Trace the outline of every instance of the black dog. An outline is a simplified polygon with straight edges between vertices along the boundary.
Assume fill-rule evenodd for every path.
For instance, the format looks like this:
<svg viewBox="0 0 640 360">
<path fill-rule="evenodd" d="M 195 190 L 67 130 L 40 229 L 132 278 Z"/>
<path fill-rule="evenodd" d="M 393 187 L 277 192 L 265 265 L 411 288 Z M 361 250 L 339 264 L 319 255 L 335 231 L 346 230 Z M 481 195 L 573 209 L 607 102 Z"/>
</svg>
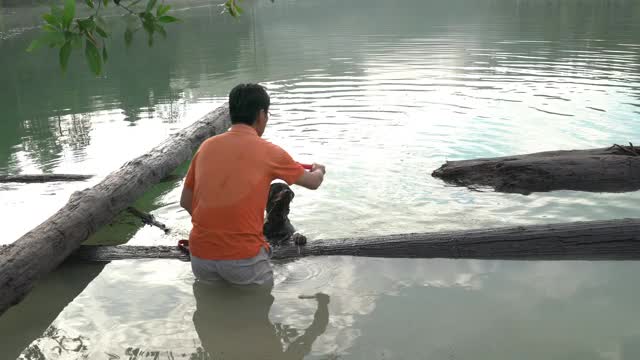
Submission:
<svg viewBox="0 0 640 360">
<path fill-rule="evenodd" d="M 285 245 L 292 241 L 297 245 L 304 245 L 307 241 L 306 237 L 301 234 L 297 233 L 295 229 L 290 222 L 288 217 L 290 209 L 290 204 L 295 195 L 289 186 L 284 183 L 272 183 L 270 189 L 266 209 L 267 213 L 263 229 L 264 234 L 267 240 L 271 245 L 276 246 Z"/>
</svg>

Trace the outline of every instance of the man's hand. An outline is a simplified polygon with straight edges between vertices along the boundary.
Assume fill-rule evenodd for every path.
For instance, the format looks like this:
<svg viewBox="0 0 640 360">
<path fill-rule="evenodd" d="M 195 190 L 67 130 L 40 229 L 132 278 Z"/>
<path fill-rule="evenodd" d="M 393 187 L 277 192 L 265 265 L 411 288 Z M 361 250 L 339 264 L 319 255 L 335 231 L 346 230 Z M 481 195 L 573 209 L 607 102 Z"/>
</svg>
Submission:
<svg viewBox="0 0 640 360">
<path fill-rule="evenodd" d="M 323 174 L 324 175 L 326 174 L 326 170 L 325 166 L 320 164 L 314 163 L 313 162 L 311 172 L 317 171 L 321 171 Z"/>
<path fill-rule="evenodd" d="M 319 188 L 323 181 L 326 170 L 324 165 L 314 163 L 310 172 L 305 171 L 299 180 L 294 184 L 304 187 L 308 189 L 315 190 Z"/>
</svg>

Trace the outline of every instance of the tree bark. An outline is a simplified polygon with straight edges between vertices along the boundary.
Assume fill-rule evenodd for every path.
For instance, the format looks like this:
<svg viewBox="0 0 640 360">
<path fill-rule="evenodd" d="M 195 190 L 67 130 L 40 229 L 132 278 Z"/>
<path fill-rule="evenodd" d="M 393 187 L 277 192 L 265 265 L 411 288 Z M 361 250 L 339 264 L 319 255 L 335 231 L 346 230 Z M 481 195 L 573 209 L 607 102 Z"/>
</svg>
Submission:
<svg viewBox="0 0 640 360">
<path fill-rule="evenodd" d="M 308 256 L 325 256 L 332 255 L 393 258 L 447 258 L 525 260 L 633 260 L 640 259 L 640 219 L 615 220 L 567 223 L 446 232 L 405 234 L 313 241 L 304 246 L 284 246 L 274 248 L 273 259 L 291 259 Z M 107 261 L 125 259 L 176 259 L 187 261 L 188 257 L 174 246 L 151 246 L 83 246 L 69 259 L 84 261 Z"/>
<path fill-rule="evenodd" d="M 498 192 L 528 194 L 535 192 L 544 192 L 558 190 L 573 190 L 593 192 L 626 192 L 640 189 L 640 157 L 635 147 L 615 145 L 609 148 L 598 149 L 544 152 L 506 157 L 488 158 L 447 162 L 431 174 L 435 177 L 439 178 L 450 184 L 472 188 L 489 187 Z"/>
<path fill-rule="evenodd" d="M 80 181 L 86 180 L 92 178 L 94 175 L 68 174 L 22 174 L 18 175 L 0 175 L 0 183 L 34 183 L 57 182 Z"/>
<path fill-rule="evenodd" d="M 227 106 L 225 105 L 210 113 L 190 126 L 175 134 L 149 152 L 127 163 L 93 187 L 72 194 L 68 203 L 51 217 L 13 243 L 0 249 L 0 315 L 8 308 L 21 300 L 32 287 L 35 281 L 58 266 L 92 234 L 100 227 L 111 222 L 116 215 L 125 209 L 151 186 L 159 182 L 181 164 L 189 160 L 202 142 L 209 137 L 226 131 L 230 125 Z"/>
</svg>

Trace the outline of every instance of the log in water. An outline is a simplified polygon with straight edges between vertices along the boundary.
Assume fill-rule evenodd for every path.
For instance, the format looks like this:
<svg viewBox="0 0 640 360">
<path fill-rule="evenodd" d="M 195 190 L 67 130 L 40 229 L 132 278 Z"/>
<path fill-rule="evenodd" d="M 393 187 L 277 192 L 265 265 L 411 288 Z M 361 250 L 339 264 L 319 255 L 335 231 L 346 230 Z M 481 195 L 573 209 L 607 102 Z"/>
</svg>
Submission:
<svg viewBox="0 0 640 360">
<path fill-rule="evenodd" d="M 17 175 L 0 175 L 0 183 L 35 183 L 58 182 L 81 181 L 87 180 L 93 177 L 93 175 L 71 174 L 21 174 Z"/>
<path fill-rule="evenodd" d="M 631 143 L 629 147 L 615 145 L 609 148 L 582 150 L 554 151 L 503 157 L 455 161 L 449 161 L 433 172 L 433 176 L 451 184 L 473 188 L 490 187 L 499 192 L 526 194 L 559 190 L 573 190 L 593 192 L 626 192 L 640 189 L 640 157 L 636 148 Z"/>
<path fill-rule="evenodd" d="M 149 152 L 127 163 L 93 187 L 74 193 L 67 204 L 47 220 L 8 246 L 0 248 L 0 315 L 12 305 L 20 301 L 38 279 L 58 266 L 91 235 L 102 226 L 110 223 L 117 214 L 124 210 L 150 187 L 159 182 L 184 162 L 189 160 L 202 142 L 212 136 L 226 131 L 230 125 L 228 113 L 228 107 L 224 105 L 188 127 L 175 134 Z"/>
<path fill-rule="evenodd" d="M 308 256 L 324 256 L 333 255 L 396 258 L 438 258 L 526 260 L 635 260 L 640 259 L 640 219 L 624 219 L 619 220 L 580 222 L 459 231 L 392 235 L 312 241 L 301 247 L 294 246 L 276 247 L 273 253 L 273 259 L 292 259 Z M 75 261 L 108 261 L 126 259 L 175 259 L 187 261 L 189 257 L 173 246 L 123 246 L 83 246 L 69 258 Z"/>
</svg>

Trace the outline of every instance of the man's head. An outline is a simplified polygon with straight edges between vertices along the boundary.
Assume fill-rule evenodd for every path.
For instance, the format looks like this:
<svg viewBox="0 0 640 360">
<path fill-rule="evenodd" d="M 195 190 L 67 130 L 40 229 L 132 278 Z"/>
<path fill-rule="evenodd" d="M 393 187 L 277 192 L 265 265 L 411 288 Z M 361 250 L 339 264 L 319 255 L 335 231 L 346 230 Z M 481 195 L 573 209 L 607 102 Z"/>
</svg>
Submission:
<svg viewBox="0 0 640 360">
<path fill-rule="evenodd" d="M 258 84 L 240 84 L 233 88 L 229 95 L 229 107 L 232 124 L 244 124 L 254 127 L 261 137 L 264 132 L 268 118 L 268 112 L 270 104 L 270 98 L 265 88 Z"/>
</svg>

